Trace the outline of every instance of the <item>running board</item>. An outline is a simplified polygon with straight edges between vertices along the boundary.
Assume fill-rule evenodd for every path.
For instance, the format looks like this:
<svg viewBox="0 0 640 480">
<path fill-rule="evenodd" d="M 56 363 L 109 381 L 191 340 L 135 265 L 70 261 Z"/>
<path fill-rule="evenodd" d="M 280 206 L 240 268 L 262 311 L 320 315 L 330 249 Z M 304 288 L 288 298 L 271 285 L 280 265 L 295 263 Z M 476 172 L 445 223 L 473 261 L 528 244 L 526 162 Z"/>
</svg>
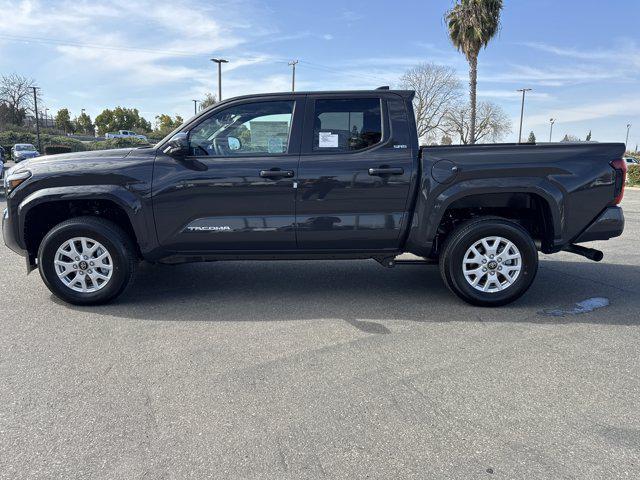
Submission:
<svg viewBox="0 0 640 480">
<path fill-rule="evenodd" d="M 386 268 L 394 268 L 395 266 L 416 265 L 434 265 L 438 264 L 438 260 L 424 258 L 420 259 L 398 259 L 395 257 L 375 257 L 376 261 Z"/>
</svg>

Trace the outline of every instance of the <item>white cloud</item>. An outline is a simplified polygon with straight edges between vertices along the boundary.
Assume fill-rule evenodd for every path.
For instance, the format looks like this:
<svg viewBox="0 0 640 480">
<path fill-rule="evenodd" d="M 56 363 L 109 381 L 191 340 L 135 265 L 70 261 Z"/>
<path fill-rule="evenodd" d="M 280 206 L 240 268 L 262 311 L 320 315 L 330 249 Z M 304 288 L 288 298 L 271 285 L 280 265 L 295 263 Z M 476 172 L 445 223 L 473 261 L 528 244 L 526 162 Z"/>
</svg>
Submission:
<svg viewBox="0 0 640 480">
<path fill-rule="evenodd" d="M 550 117 L 556 117 L 564 123 L 577 122 L 615 116 L 640 117 L 640 97 L 636 96 L 630 97 L 625 97 L 610 101 L 595 103 L 585 102 L 585 104 L 577 106 L 561 107 L 554 109 L 551 115 L 547 114 L 541 114 L 528 116 L 527 123 L 535 126 L 542 125 L 547 125 Z"/>
<path fill-rule="evenodd" d="M 544 43 L 534 42 L 527 42 L 523 45 L 534 49 L 559 56 L 581 60 L 599 61 L 605 63 L 615 63 L 622 64 L 627 66 L 631 65 L 640 66 L 640 47 L 634 42 L 626 42 L 619 45 L 615 48 L 580 49 L 568 47 L 557 46 Z"/>
</svg>

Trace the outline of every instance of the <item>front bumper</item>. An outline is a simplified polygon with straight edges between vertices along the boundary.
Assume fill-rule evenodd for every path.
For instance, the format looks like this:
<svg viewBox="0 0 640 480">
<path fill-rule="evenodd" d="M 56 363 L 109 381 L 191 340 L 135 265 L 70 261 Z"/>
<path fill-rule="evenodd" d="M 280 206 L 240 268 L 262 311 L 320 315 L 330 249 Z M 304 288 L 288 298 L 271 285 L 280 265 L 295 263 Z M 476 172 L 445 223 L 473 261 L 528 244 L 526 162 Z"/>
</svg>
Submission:
<svg viewBox="0 0 640 480">
<path fill-rule="evenodd" d="M 13 224 L 13 217 L 10 216 L 9 210 L 5 208 L 3 213 L 2 224 L 2 230 L 4 242 L 7 247 L 16 253 L 22 256 L 27 257 L 28 255 L 27 251 L 20 247 L 15 234 L 16 230 Z"/>
<path fill-rule="evenodd" d="M 581 233 L 572 243 L 581 243 L 600 240 L 605 240 L 622 235 L 624 228 L 624 216 L 621 208 L 616 206 L 608 207 L 588 226 L 586 230 Z"/>
</svg>

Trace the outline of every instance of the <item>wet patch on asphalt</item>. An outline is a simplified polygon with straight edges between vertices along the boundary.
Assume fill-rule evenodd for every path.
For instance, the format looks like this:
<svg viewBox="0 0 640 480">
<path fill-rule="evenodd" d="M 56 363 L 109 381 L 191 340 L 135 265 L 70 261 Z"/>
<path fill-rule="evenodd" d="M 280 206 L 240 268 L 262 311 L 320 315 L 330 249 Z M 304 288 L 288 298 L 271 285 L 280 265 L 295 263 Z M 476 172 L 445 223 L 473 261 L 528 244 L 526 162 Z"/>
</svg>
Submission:
<svg viewBox="0 0 640 480">
<path fill-rule="evenodd" d="M 592 297 L 577 303 L 573 307 L 564 309 L 563 308 L 555 309 L 548 309 L 538 312 L 541 315 L 562 317 L 572 315 L 578 315 L 591 312 L 610 305 L 609 299 L 604 297 Z"/>
</svg>

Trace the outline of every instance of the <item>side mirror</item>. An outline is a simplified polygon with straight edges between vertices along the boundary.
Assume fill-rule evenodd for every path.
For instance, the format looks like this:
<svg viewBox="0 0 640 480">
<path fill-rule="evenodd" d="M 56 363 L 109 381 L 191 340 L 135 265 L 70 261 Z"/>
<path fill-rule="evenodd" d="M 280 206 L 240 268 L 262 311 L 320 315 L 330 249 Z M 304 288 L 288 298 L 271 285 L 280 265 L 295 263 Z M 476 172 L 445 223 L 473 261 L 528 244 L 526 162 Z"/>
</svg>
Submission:
<svg viewBox="0 0 640 480">
<path fill-rule="evenodd" d="M 174 135 L 165 146 L 163 149 L 164 153 L 171 156 L 175 158 L 183 158 L 189 155 L 189 149 L 188 134 L 184 132 L 181 132 Z"/>
<path fill-rule="evenodd" d="M 234 151 L 240 150 L 241 148 L 241 142 L 238 138 L 230 136 L 228 137 L 227 138 L 228 146 L 229 150 Z"/>
</svg>

